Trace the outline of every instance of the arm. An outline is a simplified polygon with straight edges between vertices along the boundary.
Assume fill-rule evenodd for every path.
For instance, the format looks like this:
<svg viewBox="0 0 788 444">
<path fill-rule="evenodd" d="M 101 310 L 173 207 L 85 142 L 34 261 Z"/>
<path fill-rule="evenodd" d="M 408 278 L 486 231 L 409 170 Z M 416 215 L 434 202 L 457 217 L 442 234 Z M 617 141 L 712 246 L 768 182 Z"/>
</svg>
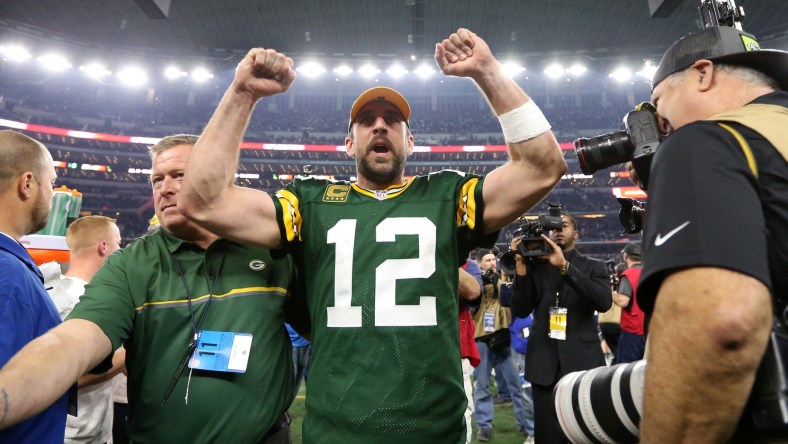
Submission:
<svg viewBox="0 0 788 444">
<path fill-rule="evenodd" d="M 622 308 L 627 309 L 629 306 L 631 299 L 632 288 L 627 277 L 626 276 L 622 276 L 619 283 L 619 287 L 618 291 L 613 291 L 612 293 L 613 303 L 617 305 Z"/>
<path fill-rule="evenodd" d="M 459 295 L 463 300 L 472 301 L 478 299 L 481 293 L 482 286 L 480 277 L 473 275 L 467 271 L 460 268 L 459 271 Z"/>
<path fill-rule="evenodd" d="M 484 183 L 483 194 L 485 203 L 484 220 L 485 231 L 489 233 L 505 226 L 521 215 L 547 195 L 567 169 L 562 152 L 552 132 L 548 131 L 528 140 L 514 142 L 508 141 L 510 161 L 487 175 Z M 462 29 L 436 45 L 435 59 L 443 74 L 472 78 L 483 93 L 495 114 L 499 116 L 525 104 L 531 99 L 504 71 L 500 62 L 496 60 L 486 42 L 467 29 Z"/>
<path fill-rule="evenodd" d="M 112 352 L 110 340 L 96 324 L 84 320 L 75 319 L 66 321 L 30 343 L 17 353 L 0 371 L 0 429 L 8 427 L 38 413 L 56 401 L 83 374 L 97 365 Z"/>
<path fill-rule="evenodd" d="M 104 373 L 100 374 L 95 374 L 87 373 L 80 377 L 78 381 L 78 388 L 80 389 L 96 385 L 114 378 L 117 374 L 126 373 L 125 359 L 126 353 L 125 348 L 121 347 L 114 353 L 112 361 L 112 367 Z"/>
<path fill-rule="evenodd" d="M 292 59 L 274 51 L 257 48 L 249 51 L 237 67 L 234 80 L 226 92 L 192 152 L 183 180 L 178 201 L 179 210 L 185 215 L 207 229 L 223 237 L 236 241 L 271 248 L 279 247 L 281 240 L 273 200 L 266 192 L 235 186 L 234 178 L 237 168 L 240 144 L 256 102 L 263 97 L 285 92 L 295 78 Z"/>
<path fill-rule="evenodd" d="M 698 267 L 675 272 L 665 279 L 659 291 L 650 325 L 648 363 L 645 381 L 644 410 L 641 426 L 642 443 L 681 442 L 726 442 L 734 431 L 751 389 L 756 371 L 765 349 L 771 325 L 771 297 L 769 291 L 760 281 L 740 273 L 720 268 Z M 678 416 L 667 412 L 682 412 Z"/>
</svg>

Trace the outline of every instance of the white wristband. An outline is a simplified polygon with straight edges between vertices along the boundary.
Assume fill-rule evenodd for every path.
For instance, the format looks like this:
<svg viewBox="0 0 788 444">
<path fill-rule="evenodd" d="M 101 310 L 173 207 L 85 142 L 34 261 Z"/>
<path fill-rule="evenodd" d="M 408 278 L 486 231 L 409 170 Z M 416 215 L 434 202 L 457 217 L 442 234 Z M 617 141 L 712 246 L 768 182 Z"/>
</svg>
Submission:
<svg viewBox="0 0 788 444">
<path fill-rule="evenodd" d="M 516 143 L 532 139 L 550 130 L 551 126 L 538 107 L 532 99 L 515 109 L 498 116 L 502 129 L 504 137 L 507 143 Z"/>
</svg>

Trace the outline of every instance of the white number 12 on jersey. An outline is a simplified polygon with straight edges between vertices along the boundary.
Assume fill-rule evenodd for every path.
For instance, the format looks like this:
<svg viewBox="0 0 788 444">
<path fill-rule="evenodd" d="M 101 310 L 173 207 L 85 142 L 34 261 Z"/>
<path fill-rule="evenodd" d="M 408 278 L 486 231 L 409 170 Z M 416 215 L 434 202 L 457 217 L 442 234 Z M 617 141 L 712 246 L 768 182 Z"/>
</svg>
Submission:
<svg viewBox="0 0 788 444">
<path fill-rule="evenodd" d="M 388 259 L 375 269 L 375 326 L 426 326 L 437 325 L 436 302 L 435 296 L 421 296 L 419 305 L 396 305 L 396 279 L 428 278 L 435 272 L 436 227 L 429 219 L 422 217 L 407 217 L 403 218 L 388 218 L 376 226 L 376 242 L 394 242 L 397 235 L 418 235 L 419 256 L 415 258 L 405 259 Z M 362 327 L 362 307 L 351 305 L 353 276 L 355 272 L 353 258 L 356 223 L 356 219 L 342 219 L 327 232 L 327 243 L 336 245 L 335 264 L 334 307 L 327 307 L 327 327 Z"/>
</svg>

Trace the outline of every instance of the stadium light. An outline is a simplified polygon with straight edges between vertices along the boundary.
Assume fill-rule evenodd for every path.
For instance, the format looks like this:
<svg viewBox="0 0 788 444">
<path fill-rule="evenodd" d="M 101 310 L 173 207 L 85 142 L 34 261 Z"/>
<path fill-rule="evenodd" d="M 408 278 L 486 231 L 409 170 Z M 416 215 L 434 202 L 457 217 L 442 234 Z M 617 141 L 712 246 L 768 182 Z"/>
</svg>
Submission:
<svg viewBox="0 0 788 444">
<path fill-rule="evenodd" d="M 436 71 L 432 67 L 425 63 L 424 63 L 419 66 L 413 71 L 416 75 L 422 79 L 426 79 L 432 76 Z"/>
<path fill-rule="evenodd" d="M 148 78 L 144 70 L 138 67 L 127 67 L 117 73 L 117 75 L 121 82 L 126 86 L 135 87 L 143 85 L 147 82 Z"/>
<path fill-rule="evenodd" d="M 105 76 L 111 75 L 111 71 L 107 70 L 102 64 L 95 62 L 86 65 L 80 66 L 79 69 L 81 71 L 87 76 L 95 80 L 102 80 Z"/>
<path fill-rule="evenodd" d="M 652 80 L 657 68 L 651 60 L 647 60 L 639 71 L 636 72 L 637 75 L 645 78 L 650 81 Z"/>
<path fill-rule="evenodd" d="M 333 72 L 341 77 L 344 77 L 352 73 L 353 69 L 348 66 L 349 65 L 344 64 L 337 67 L 333 70 Z"/>
<path fill-rule="evenodd" d="M 202 83 L 208 81 L 215 76 L 206 69 L 207 68 L 202 67 L 198 67 L 191 71 L 191 76 L 194 81 L 198 83 Z"/>
<path fill-rule="evenodd" d="M 622 83 L 626 82 L 630 80 L 632 76 L 632 72 L 629 68 L 621 66 L 615 69 L 608 76 L 617 82 Z"/>
<path fill-rule="evenodd" d="M 398 79 L 402 77 L 408 73 L 408 70 L 407 70 L 397 63 L 396 63 L 390 67 L 385 72 L 395 79 Z"/>
<path fill-rule="evenodd" d="M 552 79 L 556 79 L 562 76 L 565 71 L 563 67 L 556 63 L 553 63 L 545 68 L 544 73 L 548 78 Z"/>
<path fill-rule="evenodd" d="M 571 75 L 575 77 L 579 77 L 586 73 L 587 72 L 587 68 L 583 65 L 579 63 L 575 63 L 577 64 L 574 64 L 570 67 L 566 69 L 566 72 Z"/>
<path fill-rule="evenodd" d="M 26 61 L 31 58 L 31 54 L 23 47 L 19 45 L 2 45 L 0 48 L 0 53 L 5 61 L 6 60 L 16 63 L 21 63 Z"/>
<path fill-rule="evenodd" d="M 166 68 L 164 72 L 166 78 L 170 80 L 175 80 L 179 78 L 184 77 L 188 75 L 188 73 L 175 66 L 170 65 Z"/>
<path fill-rule="evenodd" d="M 313 61 L 309 61 L 296 68 L 296 71 L 304 75 L 309 78 L 316 78 L 322 75 L 326 71 L 325 67 L 317 62 Z"/>
<path fill-rule="evenodd" d="M 67 60 L 65 56 L 57 53 L 47 53 L 37 58 L 38 62 L 43 66 L 45 70 L 52 72 L 62 72 L 72 67 L 72 64 Z"/>
<path fill-rule="evenodd" d="M 380 73 L 380 70 L 370 63 L 367 63 L 358 69 L 359 74 L 363 77 L 366 78 L 371 78 Z"/>
<path fill-rule="evenodd" d="M 508 76 L 513 78 L 517 76 L 521 73 L 525 71 L 524 67 L 518 63 L 513 61 L 505 61 L 503 64 L 504 71 Z"/>
</svg>

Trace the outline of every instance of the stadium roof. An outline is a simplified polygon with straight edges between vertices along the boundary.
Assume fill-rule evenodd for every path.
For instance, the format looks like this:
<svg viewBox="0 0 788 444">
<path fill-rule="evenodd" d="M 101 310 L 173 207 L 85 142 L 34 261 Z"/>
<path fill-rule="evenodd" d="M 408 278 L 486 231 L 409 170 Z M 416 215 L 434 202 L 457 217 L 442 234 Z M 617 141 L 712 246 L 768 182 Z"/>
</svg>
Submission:
<svg viewBox="0 0 788 444">
<path fill-rule="evenodd" d="M 650 18 L 648 0 L 220 0 L 171 0 L 167 19 L 151 19 L 138 4 L 160 2 L 165 0 L 4 0 L 0 4 L 0 37 L 16 36 L 51 40 L 108 50 L 220 57 L 244 52 L 253 45 L 273 48 L 293 56 L 341 57 L 364 56 L 402 58 L 411 56 L 430 57 L 435 43 L 460 27 L 468 27 L 486 39 L 497 54 L 542 57 L 579 53 L 591 59 L 602 59 L 623 55 L 658 56 L 675 39 L 698 28 L 697 0 L 684 0 L 667 19 Z M 743 29 L 756 34 L 764 47 L 788 49 L 788 0 L 738 0 L 747 16 Z"/>
</svg>

